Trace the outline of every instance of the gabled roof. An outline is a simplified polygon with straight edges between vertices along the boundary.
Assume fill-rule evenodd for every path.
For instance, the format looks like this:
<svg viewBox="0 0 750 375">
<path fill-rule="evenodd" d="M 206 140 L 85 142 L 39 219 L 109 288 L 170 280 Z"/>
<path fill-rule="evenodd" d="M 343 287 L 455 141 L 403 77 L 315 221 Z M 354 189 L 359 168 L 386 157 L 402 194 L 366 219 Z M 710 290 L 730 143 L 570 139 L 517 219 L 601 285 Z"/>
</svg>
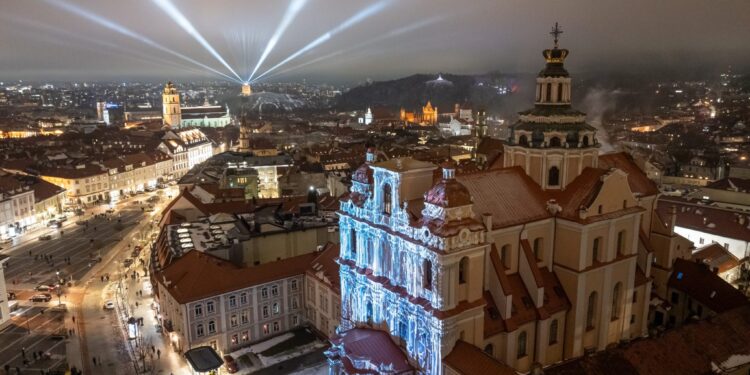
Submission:
<svg viewBox="0 0 750 375">
<path fill-rule="evenodd" d="M 514 369 L 500 362 L 478 348 L 462 340 L 458 340 L 453 349 L 443 360 L 445 364 L 459 374 L 466 375 L 483 375 L 487 374 L 498 375 L 515 375 L 516 373 Z"/>
<path fill-rule="evenodd" d="M 311 263 L 306 272 L 328 285 L 336 292 L 340 294 L 340 280 L 339 265 L 335 260 L 339 256 L 340 250 L 339 244 L 330 242 L 328 242 L 323 249 Z"/>
<path fill-rule="evenodd" d="M 677 206 L 677 221 L 676 225 L 681 227 L 744 241 L 750 241 L 750 216 L 737 211 L 702 205 L 674 197 L 661 197 L 658 202 L 657 207 L 658 214 L 665 218 L 669 217 L 669 211 L 672 205 Z M 744 223 L 740 224 L 740 216 L 744 216 Z"/>
<path fill-rule="evenodd" d="M 748 305 L 748 299 L 737 289 L 732 286 L 712 271 L 704 264 L 679 258 L 675 260 L 672 273 L 668 281 L 668 286 L 685 293 L 695 300 L 699 302 L 713 311 L 718 313 L 742 306 Z"/>
<path fill-rule="evenodd" d="M 332 347 L 331 354 L 341 359 L 345 372 L 351 374 L 378 374 L 378 369 L 389 370 L 388 374 L 411 374 L 415 370 L 409 363 L 408 359 L 399 346 L 395 344 L 388 333 L 383 331 L 364 328 L 354 328 L 336 335 L 331 338 Z"/>
<path fill-rule="evenodd" d="M 497 229 L 544 219 L 551 217 L 546 205 L 548 197 L 536 183 L 519 167 L 512 167 L 499 170 L 457 176 L 456 180 L 462 183 L 469 191 L 474 201 L 474 210 L 479 214 L 488 213 L 492 214 L 492 229 Z"/>
<path fill-rule="evenodd" d="M 317 254 L 311 253 L 251 267 L 239 267 L 225 260 L 197 250 L 191 250 L 175 260 L 163 269 L 156 278 L 164 289 L 179 303 L 183 304 L 276 280 L 303 274 Z"/>
<path fill-rule="evenodd" d="M 617 168 L 623 170 L 628 176 L 628 182 L 633 193 L 638 193 L 643 196 L 651 196 L 659 194 L 658 186 L 651 180 L 647 176 L 635 162 L 630 154 L 619 152 L 600 155 L 598 159 L 600 168 Z"/>
<path fill-rule="evenodd" d="M 711 269 L 717 268 L 720 274 L 739 266 L 740 264 L 738 259 L 724 247 L 716 243 L 711 244 L 700 248 L 693 252 L 692 258 L 705 264 Z"/>
</svg>

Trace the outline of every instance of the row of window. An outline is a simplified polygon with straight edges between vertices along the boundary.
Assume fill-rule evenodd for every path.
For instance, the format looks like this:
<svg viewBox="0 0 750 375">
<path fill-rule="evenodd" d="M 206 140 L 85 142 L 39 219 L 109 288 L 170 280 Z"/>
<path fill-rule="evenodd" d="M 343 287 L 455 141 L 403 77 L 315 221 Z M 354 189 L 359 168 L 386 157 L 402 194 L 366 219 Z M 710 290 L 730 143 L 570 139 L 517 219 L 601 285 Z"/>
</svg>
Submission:
<svg viewBox="0 0 750 375">
<path fill-rule="evenodd" d="M 236 307 L 239 305 L 245 305 L 249 303 L 248 292 L 243 292 L 238 295 L 230 295 L 228 298 L 228 303 L 230 308 Z M 203 304 L 196 304 L 194 307 L 194 317 L 203 317 Z M 215 312 L 215 306 L 213 301 L 208 301 L 206 304 L 206 313 L 210 314 Z M 279 294 L 279 288 L 276 284 L 270 287 L 270 295 L 276 298 Z M 269 287 L 265 287 L 261 289 L 261 296 L 264 300 L 269 297 Z M 298 288 L 298 282 L 296 279 L 290 281 L 290 287 L 292 291 L 296 291 Z"/>
</svg>

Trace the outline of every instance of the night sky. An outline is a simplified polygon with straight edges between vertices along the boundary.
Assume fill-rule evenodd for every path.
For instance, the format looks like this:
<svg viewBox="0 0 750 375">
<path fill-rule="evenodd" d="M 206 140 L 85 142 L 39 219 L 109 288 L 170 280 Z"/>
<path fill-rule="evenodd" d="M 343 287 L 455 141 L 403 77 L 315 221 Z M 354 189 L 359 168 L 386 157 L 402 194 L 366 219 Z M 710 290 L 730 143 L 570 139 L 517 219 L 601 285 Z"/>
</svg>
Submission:
<svg viewBox="0 0 750 375">
<path fill-rule="evenodd" d="M 509 72 L 536 72 L 542 66 L 541 50 L 551 46 L 550 28 L 558 20 L 562 28 L 561 46 L 572 50 L 568 63 L 572 71 L 607 71 L 653 69 L 697 69 L 708 65 L 723 66 L 730 64 L 742 69 L 750 65 L 750 0 L 638 0 L 634 1 L 584 0 L 546 1 L 524 0 L 384 0 L 380 2 L 347 0 L 171 0 L 173 5 L 237 75 L 232 72 L 164 11 L 170 5 L 168 0 L 0 0 L 0 80 L 107 80 L 224 78 L 206 69 L 206 65 L 235 79 L 247 80 L 275 32 L 279 40 L 256 71 L 257 77 L 317 39 L 317 45 L 263 76 L 268 81 L 304 78 L 336 80 L 387 79 L 415 73 L 445 72 L 478 73 L 494 70 Z M 295 16 L 287 15 L 288 27 L 279 35 L 277 29 L 292 1 L 300 8 Z M 107 28 L 104 24 L 120 28 L 126 35 Z"/>
</svg>

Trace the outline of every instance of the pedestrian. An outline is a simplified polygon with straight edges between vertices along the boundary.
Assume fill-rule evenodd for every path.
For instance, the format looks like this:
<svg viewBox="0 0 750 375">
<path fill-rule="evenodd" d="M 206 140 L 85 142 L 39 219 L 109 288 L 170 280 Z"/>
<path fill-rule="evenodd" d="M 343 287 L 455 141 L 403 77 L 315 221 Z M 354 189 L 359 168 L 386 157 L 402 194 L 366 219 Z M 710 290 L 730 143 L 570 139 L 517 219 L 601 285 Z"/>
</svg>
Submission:
<svg viewBox="0 0 750 375">
<path fill-rule="evenodd" d="M 35 362 L 38 358 L 37 352 L 33 352 L 33 358 Z"/>
<path fill-rule="evenodd" d="M 92 360 L 95 367 L 97 363 L 96 357 L 92 357 Z"/>
<path fill-rule="evenodd" d="M 20 367 L 16 367 L 16 371 L 17 375 L 21 375 L 21 371 Z"/>
<path fill-rule="evenodd" d="M 22 347 L 21 350 L 22 357 L 25 358 L 26 356 L 25 347 Z"/>
<path fill-rule="evenodd" d="M 158 350 L 157 351 L 157 359 L 160 359 L 160 355 L 161 353 L 160 349 Z"/>
<path fill-rule="evenodd" d="M 11 367 L 9 364 L 7 364 L 4 366 L 5 374 L 10 375 L 10 371 Z"/>
<path fill-rule="evenodd" d="M 72 316 L 72 322 L 75 323 L 75 316 Z"/>
<path fill-rule="evenodd" d="M 154 352 L 156 351 L 155 346 L 152 345 L 151 348 L 153 353 Z"/>
</svg>

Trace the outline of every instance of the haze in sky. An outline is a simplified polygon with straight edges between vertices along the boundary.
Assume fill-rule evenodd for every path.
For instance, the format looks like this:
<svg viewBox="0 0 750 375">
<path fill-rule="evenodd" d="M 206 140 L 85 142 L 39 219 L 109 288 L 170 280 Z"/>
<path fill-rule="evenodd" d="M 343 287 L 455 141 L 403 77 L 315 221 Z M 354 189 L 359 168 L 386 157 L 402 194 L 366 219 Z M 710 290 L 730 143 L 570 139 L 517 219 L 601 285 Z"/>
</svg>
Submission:
<svg viewBox="0 0 750 375">
<path fill-rule="evenodd" d="M 556 21 L 562 26 L 561 46 L 572 51 L 567 65 L 574 71 L 606 71 L 656 69 L 691 69 L 709 64 L 742 67 L 750 66 L 750 50 L 746 41 L 750 31 L 750 0 L 636 0 L 632 1 L 586 0 L 547 1 L 535 0 L 383 0 L 379 1 L 339 0 L 127 0 L 0 0 L 0 80 L 110 80 L 200 78 L 248 80 L 252 75 L 258 82 L 299 78 L 345 80 L 397 78 L 408 74 L 433 72 L 478 73 L 497 70 L 507 72 L 535 72 L 542 66 L 541 51 L 552 46 L 549 30 Z"/>
</svg>

